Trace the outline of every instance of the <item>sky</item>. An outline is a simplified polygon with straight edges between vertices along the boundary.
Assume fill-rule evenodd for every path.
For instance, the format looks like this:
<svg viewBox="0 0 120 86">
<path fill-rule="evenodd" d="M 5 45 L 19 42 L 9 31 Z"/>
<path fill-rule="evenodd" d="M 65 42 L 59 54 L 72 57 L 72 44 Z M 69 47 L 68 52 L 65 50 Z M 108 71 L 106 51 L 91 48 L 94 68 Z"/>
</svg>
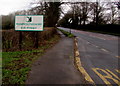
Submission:
<svg viewBox="0 0 120 86">
<path fill-rule="evenodd" d="M 7 15 L 13 12 L 21 10 L 25 10 L 31 8 L 31 7 L 30 3 L 38 0 L 0 0 L 0 15 Z M 68 10 L 65 10 L 65 14 L 66 12 Z M 34 5 L 31 6 L 34 7 Z M 40 0 L 43 1 L 45 0 Z M 67 6 L 62 6 L 65 7 Z M 48 0 L 48 1 L 49 1 L 50 0 Z"/>
<path fill-rule="evenodd" d="M 37 1 L 37 0 L 0 0 L 0 15 L 8 15 L 9 13 L 12 13 L 12 12 L 18 11 L 18 10 L 25 10 L 31 8 L 31 5 L 30 4 L 31 2 Z M 69 1 L 69 2 L 73 2 L 74 1 L 74 2 L 81 2 L 81 1 L 96 1 L 96 0 L 62 0 L 62 1 Z M 98 1 L 106 1 L 107 3 L 108 1 L 110 2 L 110 1 L 113 1 L 115 2 L 119 0 L 98 0 Z M 41 1 L 46 1 L 46 0 L 41 0 Z M 55 1 L 58 1 L 58 0 L 55 0 Z M 49 0 L 47 0 L 48 2 Z M 54 0 L 53 1 L 54 1 Z"/>
<path fill-rule="evenodd" d="M 8 15 L 10 13 L 20 10 L 28 9 L 30 4 L 33 0 L 0 0 L 0 15 Z"/>
</svg>

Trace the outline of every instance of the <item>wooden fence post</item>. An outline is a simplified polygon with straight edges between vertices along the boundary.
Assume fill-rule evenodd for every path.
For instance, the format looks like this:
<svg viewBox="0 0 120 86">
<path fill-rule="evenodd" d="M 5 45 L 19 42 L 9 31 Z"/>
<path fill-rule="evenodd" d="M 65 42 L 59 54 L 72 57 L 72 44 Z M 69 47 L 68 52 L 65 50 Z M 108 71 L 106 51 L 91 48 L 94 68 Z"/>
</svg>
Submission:
<svg viewBox="0 0 120 86">
<path fill-rule="evenodd" d="M 38 48 L 38 32 L 35 32 L 35 43 L 34 47 L 37 48 Z"/>
</svg>

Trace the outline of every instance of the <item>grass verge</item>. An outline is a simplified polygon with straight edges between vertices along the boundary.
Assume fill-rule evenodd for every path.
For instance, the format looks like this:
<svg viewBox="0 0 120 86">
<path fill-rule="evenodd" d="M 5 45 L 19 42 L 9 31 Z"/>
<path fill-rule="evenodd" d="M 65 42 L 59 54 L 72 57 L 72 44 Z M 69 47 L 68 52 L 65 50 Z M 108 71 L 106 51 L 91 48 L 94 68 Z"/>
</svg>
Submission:
<svg viewBox="0 0 120 86">
<path fill-rule="evenodd" d="M 71 38 L 75 36 L 74 35 L 66 31 L 59 29 L 57 30 L 59 30 L 66 36 Z"/>
<path fill-rule="evenodd" d="M 3 71 L 2 69 L 3 75 L 2 80 L 2 84 L 25 84 L 25 82 L 26 80 L 31 67 L 31 64 L 38 58 L 44 54 L 47 49 L 51 47 L 56 43 L 57 43 L 60 38 L 58 35 L 53 35 L 55 36 L 45 42 L 47 44 L 43 46 L 42 46 L 35 50 L 28 51 L 24 51 L 8 52 L 2 52 L 2 63 Z"/>
<path fill-rule="evenodd" d="M 93 31 L 89 31 L 92 32 L 104 34 L 112 35 L 116 36 L 120 36 L 120 34 L 116 33 L 106 32 L 101 31 L 97 31 L 91 30 Z"/>
<path fill-rule="evenodd" d="M 81 29 L 76 29 L 79 30 L 91 32 L 104 34 L 116 36 L 120 36 L 120 34 L 118 33 L 114 33 L 107 31 L 109 32 L 103 31 L 93 30 L 89 30 L 85 29 L 87 30 L 83 29 L 85 30 Z"/>
</svg>

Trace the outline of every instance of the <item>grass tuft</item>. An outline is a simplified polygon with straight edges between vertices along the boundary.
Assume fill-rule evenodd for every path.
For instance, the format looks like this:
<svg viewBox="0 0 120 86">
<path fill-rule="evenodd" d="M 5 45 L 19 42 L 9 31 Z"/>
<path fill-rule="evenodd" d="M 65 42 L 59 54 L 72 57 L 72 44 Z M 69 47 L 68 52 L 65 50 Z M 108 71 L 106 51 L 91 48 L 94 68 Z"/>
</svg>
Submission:
<svg viewBox="0 0 120 86">
<path fill-rule="evenodd" d="M 23 51 L 7 52 L 2 52 L 2 63 L 3 71 L 2 69 L 3 75 L 2 80 L 2 84 L 25 84 L 25 82 L 27 78 L 29 72 L 32 64 L 35 60 L 42 56 L 48 48 L 52 47 L 60 38 L 58 35 L 54 35 L 51 39 L 47 40 L 46 40 L 45 44 L 46 43 L 43 47 L 42 44 L 38 49 L 29 51 Z"/>
<path fill-rule="evenodd" d="M 59 30 L 66 36 L 70 38 L 74 37 L 74 35 L 73 34 L 63 30 L 59 29 L 57 30 Z"/>
</svg>

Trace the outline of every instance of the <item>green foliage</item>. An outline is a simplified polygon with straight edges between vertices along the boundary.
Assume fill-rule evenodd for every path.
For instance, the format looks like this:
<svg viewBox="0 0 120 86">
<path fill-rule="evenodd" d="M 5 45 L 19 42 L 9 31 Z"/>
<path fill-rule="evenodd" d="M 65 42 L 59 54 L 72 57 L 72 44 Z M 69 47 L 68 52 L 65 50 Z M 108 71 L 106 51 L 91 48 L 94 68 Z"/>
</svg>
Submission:
<svg viewBox="0 0 120 86">
<path fill-rule="evenodd" d="M 59 29 L 64 35 L 71 38 L 75 36 L 74 35 L 66 31 Z"/>
<path fill-rule="evenodd" d="M 100 25 L 113 24 L 119 24 L 119 20 L 117 14 L 118 16 L 118 10 L 114 3 L 113 2 L 109 3 L 105 2 L 107 3 L 93 2 L 79 2 L 79 4 L 73 4 L 71 5 L 71 9 L 66 13 L 65 13 L 63 17 L 59 20 L 57 25 L 61 27 L 61 26 L 64 27 L 71 27 L 76 29 L 77 28 L 81 26 L 88 25 L 88 24 L 92 25 L 96 25 L 96 26 Z M 67 21 L 70 19 L 72 19 L 72 23 L 71 24 Z M 105 8 L 108 7 L 107 9 Z M 108 11 L 110 12 L 107 12 Z"/>
<path fill-rule="evenodd" d="M 68 12 L 68 14 L 67 12 L 61 20 L 60 19 L 57 25 L 60 26 L 66 27 L 70 27 L 69 19 L 72 18 L 73 20 L 73 13 L 72 12 Z"/>
<path fill-rule="evenodd" d="M 20 50 L 19 47 L 19 34 L 21 34 L 17 31 L 11 30 L 6 30 L 2 32 L 2 45 L 3 51 L 16 51 Z M 21 46 L 22 50 L 26 51 L 24 50 L 30 50 L 34 49 L 35 39 L 35 32 L 22 32 L 22 37 L 21 35 L 22 41 Z M 44 43 L 45 41 L 50 39 L 56 34 L 57 34 L 56 28 L 52 27 L 48 27 L 46 28 L 45 26 L 44 31 L 40 32 L 38 32 L 38 44 L 39 46 L 37 47 L 40 47 L 46 44 Z"/>
<path fill-rule="evenodd" d="M 28 51 L 24 51 L 8 52 L 2 52 L 2 56 L 3 70 L 2 69 L 3 74 L 2 83 L 5 84 L 25 84 L 25 82 L 26 80 L 31 67 L 31 64 L 38 58 L 42 55 L 43 55 L 46 50 L 47 49 L 49 48 L 59 40 L 59 36 L 58 35 L 54 35 L 53 38 L 50 39 L 46 41 L 46 45 L 39 47 L 39 49 Z"/>
<path fill-rule="evenodd" d="M 14 28 L 14 15 L 12 14 L 8 14 L 10 15 L 2 16 L 2 29 L 9 29 Z"/>
<path fill-rule="evenodd" d="M 34 7 L 25 12 L 26 14 L 27 12 L 33 15 L 34 14 L 40 15 L 44 15 L 44 26 L 47 27 L 54 27 L 59 19 L 61 10 L 61 0 L 57 0 L 57 3 L 56 0 L 54 1 L 56 2 L 52 1 L 54 2 L 50 2 L 49 0 L 47 2 L 43 2 L 39 1 L 39 2 L 39 6 Z M 37 3 L 38 3 L 38 2 L 34 2 Z"/>
<path fill-rule="evenodd" d="M 45 17 L 45 26 L 50 27 L 54 27 L 59 19 L 60 15 L 61 7 L 60 9 L 61 3 L 62 2 L 46 2 L 48 3 L 44 3 L 46 4 Z"/>
</svg>

